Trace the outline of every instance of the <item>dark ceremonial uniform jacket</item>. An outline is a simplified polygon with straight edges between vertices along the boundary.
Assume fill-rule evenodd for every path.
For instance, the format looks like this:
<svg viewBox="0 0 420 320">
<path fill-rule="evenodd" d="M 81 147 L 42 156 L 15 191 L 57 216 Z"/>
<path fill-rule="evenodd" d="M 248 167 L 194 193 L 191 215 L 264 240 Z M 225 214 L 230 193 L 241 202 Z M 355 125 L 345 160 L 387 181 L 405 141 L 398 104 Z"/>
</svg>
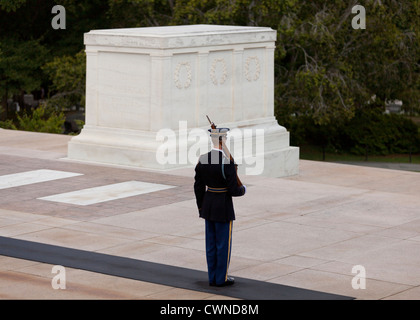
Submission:
<svg viewBox="0 0 420 320">
<path fill-rule="evenodd" d="M 208 154 L 201 155 L 198 163 L 195 168 L 195 177 L 194 190 L 200 217 L 210 221 L 221 222 L 227 222 L 235 219 L 232 197 L 245 195 L 245 186 L 237 186 L 237 176 L 235 164 L 225 157 L 223 152 L 212 149 Z"/>
</svg>

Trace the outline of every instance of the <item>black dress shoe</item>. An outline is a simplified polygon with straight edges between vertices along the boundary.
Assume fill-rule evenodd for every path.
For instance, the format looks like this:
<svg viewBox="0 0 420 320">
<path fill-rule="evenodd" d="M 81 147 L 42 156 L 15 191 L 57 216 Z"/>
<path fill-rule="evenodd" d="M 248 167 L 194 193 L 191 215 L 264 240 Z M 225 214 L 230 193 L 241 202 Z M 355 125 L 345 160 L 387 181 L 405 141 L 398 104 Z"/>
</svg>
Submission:
<svg viewBox="0 0 420 320">
<path fill-rule="evenodd" d="M 232 277 L 228 277 L 226 281 L 224 283 L 220 284 L 216 284 L 217 287 L 222 287 L 229 286 L 234 284 L 234 278 Z"/>
</svg>

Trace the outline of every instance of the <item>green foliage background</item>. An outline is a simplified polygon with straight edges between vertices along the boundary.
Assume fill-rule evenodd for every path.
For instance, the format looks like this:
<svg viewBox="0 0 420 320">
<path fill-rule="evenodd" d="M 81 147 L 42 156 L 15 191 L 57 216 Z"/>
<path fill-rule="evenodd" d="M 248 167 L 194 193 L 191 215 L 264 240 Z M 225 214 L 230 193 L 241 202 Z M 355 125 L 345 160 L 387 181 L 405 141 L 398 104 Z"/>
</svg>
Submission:
<svg viewBox="0 0 420 320">
<path fill-rule="evenodd" d="M 265 26 L 278 30 L 275 54 L 275 114 L 279 123 L 291 130 L 292 138 L 297 144 L 310 142 L 303 124 L 311 126 L 312 136 L 319 138 L 315 142 L 358 152 L 365 144 L 380 153 L 400 149 L 389 147 L 390 136 L 407 138 L 401 126 L 410 128 L 410 133 L 416 135 L 408 122 L 399 122 L 395 116 L 387 118 L 376 110 L 383 110 L 385 102 L 397 99 L 401 100 L 406 114 L 415 115 L 420 112 L 420 0 L 367 0 L 363 1 L 349 0 L 312 1 L 296 0 L 116 0 L 63 0 L 59 2 L 48 0 L 0 0 L 0 99 L 3 110 L 0 119 L 4 120 L 12 118 L 5 105 L 8 98 L 45 87 L 50 99 L 45 103 L 58 109 L 73 105 L 84 106 L 85 62 L 83 40 L 83 34 L 93 29 L 121 28 L 192 24 L 213 24 Z M 54 30 L 51 26 L 51 8 L 58 3 L 66 8 L 66 30 Z M 366 29 L 354 30 L 350 24 L 354 15 L 351 10 L 356 3 L 366 7 Z M 381 134 L 374 124 L 383 122 L 382 127 L 392 126 Z M 345 130 L 355 127 L 354 134 Z M 350 141 L 358 141 L 357 145 L 351 145 Z M 363 131 L 366 136 L 355 134 Z M 332 132 L 338 132 L 332 140 Z M 340 137 L 345 140 L 334 143 Z M 385 146 L 378 146 L 381 140 Z"/>
</svg>

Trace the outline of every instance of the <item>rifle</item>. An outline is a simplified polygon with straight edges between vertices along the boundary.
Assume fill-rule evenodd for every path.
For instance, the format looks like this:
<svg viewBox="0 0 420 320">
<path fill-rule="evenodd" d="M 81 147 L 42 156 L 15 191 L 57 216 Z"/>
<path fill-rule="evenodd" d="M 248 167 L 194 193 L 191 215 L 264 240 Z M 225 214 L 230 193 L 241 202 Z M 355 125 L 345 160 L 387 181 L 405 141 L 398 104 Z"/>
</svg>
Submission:
<svg viewBox="0 0 420 320">
<path fill-rule="evenodd" d="M 233 163 L 235 163 L 236 172 L 237 172 L 237 165 L 234 161 L 234 160 L 231 154 L 225 144 L 222 138 L 220 141 L 220 142 L 222 146 L 222 149 L 227 156 L 228 156 Z M 212 122 L 208 116 L 206 115 L 207 118 L 210 124 L 211 128 L 212 129 L 216 129 L 216 125 Z M 237 174 L 237 182 L 238 186 L 242 186 L 243 185 Z"/>
</svg>

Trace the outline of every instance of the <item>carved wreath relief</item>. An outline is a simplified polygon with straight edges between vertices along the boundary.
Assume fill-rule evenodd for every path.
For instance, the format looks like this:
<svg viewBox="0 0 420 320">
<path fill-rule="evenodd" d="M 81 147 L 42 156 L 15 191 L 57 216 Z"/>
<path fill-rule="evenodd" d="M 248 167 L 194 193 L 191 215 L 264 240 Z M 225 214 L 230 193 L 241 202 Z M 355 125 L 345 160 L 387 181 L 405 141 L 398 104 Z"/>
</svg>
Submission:
<svg viewBox="0 0 420 320">
<path fill-rule="evenodd" d="M 214 85 L 220 85 L 224 84 L 228 76 L 226 64 L 225 60 L 222 58 L 217 58 L 219 59 L 214 59 L 214 60 L 211 66 L 210 73 L 210 77 Z M 216 75 L 216 69 L 218 65 L 221 65 L 222 71 L 222 73 L 220 77 L 218 78 Z"/>
<path fill-rule="evenodd" d="M 190 62 L 186 61 L 182 61 L 177 63 L 174 73 L 173 77 L 175 85 L 179 89 L 186 89 L 191 86 L 192 80 L 192 68 Z M 228 77 L 227 65 L 224 58 L 218 58 L 213 60 L 210 69 L 210 79 L 214 85 L 221 85 L 225 83 Z M 256 81 L 260 78 L 261 69 L 260 62 L 257 56 L 250 56 L 245 60 L 244 69 L 244 74 L 246 79 L 250 82 Z"/>
<path fill-rule="evenodd" d="M 184 62 L 178 62 L 174 72 L 174 80 L 175 84 L 178 89 L 185 89 L 189 87 L 190 87 L 192 80 L 192 71 L 190 63 L 186 61 L 182 61 Z M 182 69 L 183 71 L 185 68 L 185 77 L 180 77 Z"/>
<path fill-rule="evenodd" d="M 250 82 L 259 80 L 261 69 L 258 57 L 256 56 L 250 56 L 246 59 L 245 66 L 245 78 Z M 255 70 L 252 74 L 251 70 L 253 69 Z"/>
</svg>

